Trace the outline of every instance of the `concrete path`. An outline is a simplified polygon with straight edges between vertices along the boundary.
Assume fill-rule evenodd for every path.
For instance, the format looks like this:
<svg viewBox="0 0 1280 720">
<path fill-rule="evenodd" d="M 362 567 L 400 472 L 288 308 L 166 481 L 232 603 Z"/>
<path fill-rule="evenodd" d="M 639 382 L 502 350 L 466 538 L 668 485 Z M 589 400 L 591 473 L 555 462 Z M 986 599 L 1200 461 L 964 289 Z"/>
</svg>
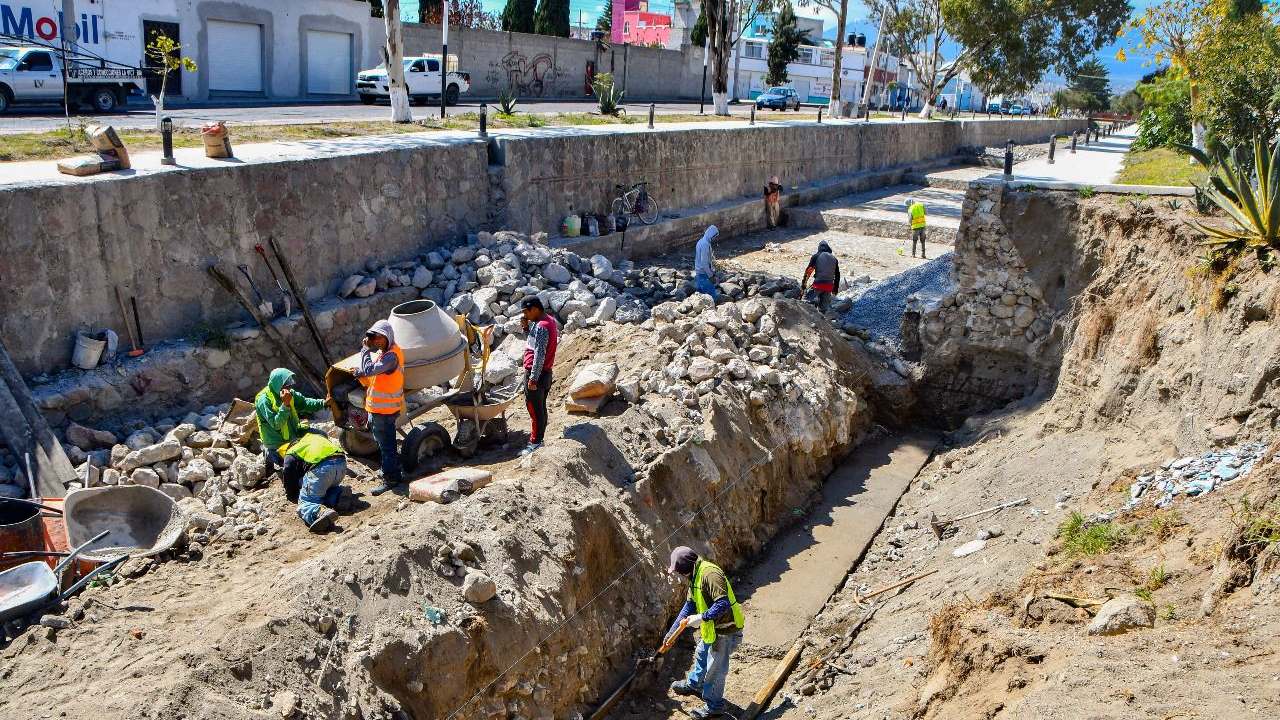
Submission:
<svg viewBox="0 0 1280 720">
<path fill-rule="evenodd" d="M 813 227 L 909 242 L 911 233 L 906 214 L 906 199 L 920 199 L 926 205 L 928 224 L 928 242 L 953 246 L 960 225 L 961 211 L 965 192 L 947 187 L 923 187 L 919 185 L 903 184 L 846 196 L 828 202 L 791 209 L 788 213 L 789 223 L 794 227 Z"/>
<path fill-rule="evenodd" d="M 916 474 L 927 461 L 937 438 L 926 434 L 892 435 L 859 447 L 826 480 L 819 503 L 802 524 L 769 544 L 764 558 L 735 588 L 746 613 L 745 645 L 784 651 L 798 638 L 864 552 Z M 735 688 L 735 699 L 751 695 L 757 688 Z"/>
<path fill-rule="evenodd" d="M 1069 153 L 1069 147 L 1059 146 L 1055 154 L 1055 164 L 1049 165 L 1047 157 L 1028 161 L 1015 166 L 1014 175 L 1017 180 L 1070 182 L 1100 185 L 1114 183 L 1123 165 L 1124 158 L 1136 135 L 1136 126 L 1132 126 L 1114 135 L 1105 137 L 1086 146 L 1078 142 L 1076 154 Z"/>
</svg>

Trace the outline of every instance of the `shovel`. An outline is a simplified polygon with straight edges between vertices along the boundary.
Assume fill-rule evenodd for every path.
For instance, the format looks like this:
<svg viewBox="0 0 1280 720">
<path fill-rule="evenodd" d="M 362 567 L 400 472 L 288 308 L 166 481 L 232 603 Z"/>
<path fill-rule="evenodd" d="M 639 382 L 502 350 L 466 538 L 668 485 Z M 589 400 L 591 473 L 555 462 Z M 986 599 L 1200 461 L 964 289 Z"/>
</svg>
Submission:
<svg viewBox="0 0 1280 720">
<path fill-rule="evenodd" d="M 632 673 L 627 676 L 613 693 L 590 715 L 588 720 L 603 720 L 624 695 L 637 676 L 656 662 L 657 658 L 667 652 L 675 643 L 688 626 L 687 619 L 682 619 L 675 630 L 654 654 L 638 660 Z"/>
<path fill-rule="evenodd" d="M 256 244 L 255 249 L 256 253 L 260 256 L 267 267 L 282 296 L 285 308 L 284 313 L 286 317 L 291 316 L 293 307 L 292 294 L 284 285 L 279 278 L 274 267 L 271 263 L 262 244 Z"/>
<path fill-rule="evenodd" d="M 1023 498 L 1002 504 L 950 519 L 940 519 L 931 511 L 929 521 L 931 529 L 938 539 L 942 539 L 947 530 L 953 525 L 960 521 L 995 512 L 1008 508 L 1025 504 L 1029 502 L 1029 498 Z"/>
<path fill-rule="evenodd" d="M 270 301 L 266 300 L 249 273 L 248 265 L 240 264 L 237 269 L 244 275 L 256 297 L 258 302 L 257 307 L 259 311 L 264 317 L 269 318 L 274 317 L 274 306 Z"/>
</svg>

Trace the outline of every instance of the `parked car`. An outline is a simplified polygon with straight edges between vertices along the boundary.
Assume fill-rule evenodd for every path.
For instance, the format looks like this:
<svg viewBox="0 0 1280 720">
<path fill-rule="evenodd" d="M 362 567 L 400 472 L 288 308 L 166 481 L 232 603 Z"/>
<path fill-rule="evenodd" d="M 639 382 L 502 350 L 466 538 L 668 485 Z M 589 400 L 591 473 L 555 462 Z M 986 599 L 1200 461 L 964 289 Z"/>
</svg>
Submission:
<svg viewBox="0 0 1280 720">
<path fill-rule="evenodd" d="M 11 104 L 62 103 L 64 96 L 61 57 L 45 47 L 0 47 L 0 112 L 4 112 Z M 124 105 L 130 93 L 143 93 L 144 81 L 141 71 L 134 68 L 116 66 L 107 68 L 106 63 L 95 66 L 83 61 L 71 59 L 65 85 L 71 106 L 86 105 L 98 112 L 110 112 Z"/>
<path fill-rule="evenodd" d="M 1001 103 L 997 101 L 993 101 L 988 103 L 986 112 L 990 114 L 1003 114 L 1005 110 Z"/>
<path fill-rule="evenodd" d="M 787 87 L 771 87 L 755 99 L 757 109 L 772 109 L 785 111 L 790 108 L 799 111 L 800 107 L 799 96 L 793 88 Z"/>
<path fill-rule="evenodd" d="M 441 90 L 440 55 L 404 57 L 404 68 L 405 80 L 411 102 L 423 104 L 434 98 L 438 102 Z M 381 65 L 375 69 L 362 71 L 358 74 L 356 86 L 361 102 L 370 105 L 381 99 L 389 100 L 389 83 L 386 69 Z M 447 105 L 456 105 L 461 94 L 470 91 L 470 73 L 448 70 L 445 88 L 445 100 Z M 449 57 L 449 67 L 457 68 L 457 59 L 452 53 Z"/>
<path fill-rule="evenodd" d="M 1015 104 L 1009 107 L 1008 113 L 1009 115 L 1018 116 L 1025 114 L 1024 111 L 1023 106 L 1019 104 Z"/>
</svg>

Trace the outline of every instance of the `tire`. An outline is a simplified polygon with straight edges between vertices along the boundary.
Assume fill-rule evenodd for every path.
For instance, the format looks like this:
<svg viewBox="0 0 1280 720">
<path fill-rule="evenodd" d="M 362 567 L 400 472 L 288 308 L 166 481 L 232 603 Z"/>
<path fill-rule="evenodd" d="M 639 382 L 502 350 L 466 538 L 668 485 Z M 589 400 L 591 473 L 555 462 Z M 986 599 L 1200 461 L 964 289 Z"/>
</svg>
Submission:
<svg viewBox="0 0 1280 720">
<path fill-rule="evenodd" d="M 614 217 L 625 217 L 630 214 L 627 210 L 624 200 L 620 197 L 614 199 L 611 207 L 611 211 Z"/>
<path fill-rule="evenodd" d="M 11 104 L 9 87 L 0 84 L 0 114 L 2 114 L 8 110 Z"/>
<path fill-rule="evenodd" d="M 412 472 L 422 467 L 429 467 L 432 463 L 433 459 L 438 458 L 449 448 L 451 442 L 448 431 L 442 426 L 435 422 L 428 422 L 423 425 L 414 427 L 407 436 L 402 445 L 401 454 L 401 463 L 406 471 Z"/>
<path fill-rule="evenodd" d="M 451 84 L 446 88 L 445 95 L 445 101 L 447 106 L 454 106 L 458 104 L 460 93 L 459 85 Z"/>
<path fill-rule="evenodd" d="M 342 447 L 348 454 L 361 457 L 370 457 L 378 454 L 379 450 L 377 443 L 372 434 L 364 431 L 347 428 L 343 428 L 339 440 Z"/>
<path fill-rule="evenodd" d="M 643 208 L 637 207 L 636 215 L 643 225 L 652 225 L 659 217 L 658 203 L 652 195 L 646 192 L 644 196 Z M 638 207 L 641 203 L 637 200 Z"/>
<path fill-rule="evenodd" d="M 119 103 L 119 99 L 114 89 L 104 87 L 94 89 L 89 96 L 89 103 L 95 112 L 102 113 L 109 113 L 114 111 L 117 107 Z"/>
<path fill-rule="evenodd" d="M 361 103 L 365 105 L 372 105 L 376 102 L 376 98 L 374 96 L 361 94 L 359 97 Z"/>
</svg>

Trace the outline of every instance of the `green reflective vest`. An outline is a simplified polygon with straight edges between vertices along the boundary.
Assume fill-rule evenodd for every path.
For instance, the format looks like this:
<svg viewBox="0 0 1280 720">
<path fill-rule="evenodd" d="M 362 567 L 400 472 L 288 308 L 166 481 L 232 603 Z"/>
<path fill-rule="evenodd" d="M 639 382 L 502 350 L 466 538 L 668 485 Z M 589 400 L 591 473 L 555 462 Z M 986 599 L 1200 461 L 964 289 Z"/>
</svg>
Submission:
<svg viewBox="0 0 1280 720">
<path fill-rule="evenodd" d="M 281 446 L 280 451 L 282 456 L 287 455 L 294 455 L 310 465 L 314 465 L 333 455 L 343 453 L 341 446 L 326 436 L 315 433 L 305 433 L 297 441 Z"/>
<path fill-rule="evenodd" d="M 917 202 L 912 204 L 909 208 L 910 223 L 912 229 L 920 229 L 926 227 L 926 211 L 925 206 L 921 203 Z"/>
<path fill-rule="evenodd" d="M 704 614 L 709 606 L 703 592 L 701 583 L 705 569 L 719 570 L 723 575 L 723 570 L 711 562 L 699 560 L 696 565 L 692 581 L 690 586 L 688 598 L 694 602 L 698 614 Z M 744 614 L 741 606 L 737 601 L 726 574 L 726 589 L 734 623 L 737 629 L 741 630 L 745 624 Z M 716 637 L 715 621 L 704 619 L 700 628 L 703 643 L 709 645 L 714 644 Z"/>
</svg>

